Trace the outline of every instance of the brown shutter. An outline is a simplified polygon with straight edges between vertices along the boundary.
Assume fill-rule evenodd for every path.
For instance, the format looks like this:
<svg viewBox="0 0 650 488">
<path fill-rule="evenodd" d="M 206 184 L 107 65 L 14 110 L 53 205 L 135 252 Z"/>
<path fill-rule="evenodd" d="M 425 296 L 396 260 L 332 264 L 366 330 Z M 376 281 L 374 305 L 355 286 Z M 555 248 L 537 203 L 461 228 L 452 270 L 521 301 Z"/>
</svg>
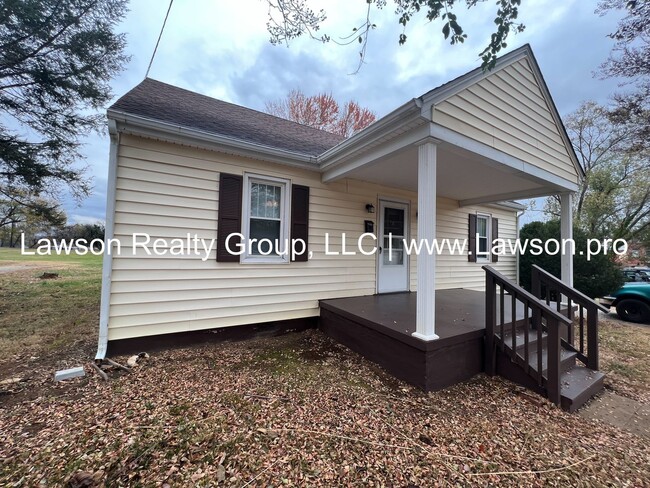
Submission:
<svg viewBox="0 0 650 488">
<path fill-rule="evenodd" d="M 309 200 L 310 190 L 308 186 L 292 185 L 291 210 L 291 218 L 290 237 L 292 241 L 299 239 L 303 240 L 306 245 L 306 249 L 304 253 L 296 255 L 293 260 L 297 262 L 304 262 L 308 261 L 309 252 L 308 248 L 309 204 Z"/>
<path fill-rule="evenodd" d="M 496 239 L 498 238 L 498 219 L 492 217 L 491 222 L 491 228 L 492 232 L 490 246 L 490 250 L 492 247 L 492 242 Z M 491 261 L 494 263 L 498 262 L 498 254 L 492 253 L 491 256 Z"/>
<path fill-rule="evenodd" d="M 219 190 L 217 242 L 217 262 L 239 262 L 241 256 L 230 254 L 226 248 L 226 239 L 231 233 L 242 233 L 241 219 L 242 213 L 242 199 L 243 179 L 241 175 L 237 175 L 222 173 L 220 175 Z M 231 238 L 230 245 L 232 250 L 235 245 L 241 243 L 240 239 Z"/>
<path fill-rule="evenodd" d="M 476 242 L 477 220 L 476 214 L 469 214 L 469 236 L 468 241 L 469 245 L 468 260 L 470 262 L 477 262 L 477 258 L 476 254 L 477 250 Z"/>
</svg>

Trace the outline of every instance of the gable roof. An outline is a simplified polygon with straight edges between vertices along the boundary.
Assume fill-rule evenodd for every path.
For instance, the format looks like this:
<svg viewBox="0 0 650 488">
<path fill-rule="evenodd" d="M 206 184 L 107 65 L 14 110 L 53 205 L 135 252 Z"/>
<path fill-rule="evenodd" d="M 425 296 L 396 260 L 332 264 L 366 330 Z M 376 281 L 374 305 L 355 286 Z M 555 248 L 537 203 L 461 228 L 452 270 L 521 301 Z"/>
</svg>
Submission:
<svg viewBox="0 0 650 488">
<path fill-rule="evenodd" d="M 108 111 L 120 112 L 166 123 L 207 132 L 261 145 L 315 157 L 345 139 L 341 136 L 241 106 L 219 100 L 155 80 L 147 78 L 120 98 L 110 107 Z"/>
<path fill-rule="evenodd" d="M 531 71 L 541 95 L 555 124 L 567 152 L 579 177 L 585 177 L 584 169 L 579 161 L 558 110 L 530 45 L 528 43 L 498 58 L 497 63 L 493 70 L 487 72 L 480 67 L 470 71 L 423 94 L 420 98 L 429 110 L 432 106 L 445 101 L 469 87 L 514 64 L 521 60 L 525 60 Z"/>
</svg>

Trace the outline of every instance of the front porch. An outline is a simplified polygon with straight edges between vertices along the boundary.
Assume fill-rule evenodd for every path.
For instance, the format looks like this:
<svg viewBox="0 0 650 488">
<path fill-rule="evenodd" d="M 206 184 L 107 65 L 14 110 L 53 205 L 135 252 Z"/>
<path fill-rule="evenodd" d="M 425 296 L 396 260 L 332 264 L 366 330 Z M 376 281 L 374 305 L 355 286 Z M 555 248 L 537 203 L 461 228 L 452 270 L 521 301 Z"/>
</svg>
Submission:
<svg viewBox="0 0 650 488">
<path fill-rule="evenodd" d="M 435 328 L 438 339 L 431 341 L 423 340 L 413 335 L 416 329 L 417 292 L 385 294 L 326 300 L 320 300 L 320 327 L 324 333 L 381 366 L 393 375 L 426 391 L 438 390 L 468 379 L 484 370 L 485 303 L 485 292 L 464 289 L 450 289 L 436 291 L 435 314 L 436 319 Z M 504 316 L 507 321 L 511 320 L 510 296 L 505 296 Z M 522 304 L 517 302 L 517 321 L 524 319 Z"/>
</svg>

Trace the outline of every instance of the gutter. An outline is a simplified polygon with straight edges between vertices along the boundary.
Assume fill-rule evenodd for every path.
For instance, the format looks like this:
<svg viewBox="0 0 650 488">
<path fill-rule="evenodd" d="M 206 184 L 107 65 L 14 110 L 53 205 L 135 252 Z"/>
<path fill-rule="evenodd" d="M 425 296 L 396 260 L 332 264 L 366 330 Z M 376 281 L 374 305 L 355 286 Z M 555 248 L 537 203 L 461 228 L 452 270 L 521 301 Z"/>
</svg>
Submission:
<svg viewBox="0 0 650 488">
<path fill-rule="evenodd" d="M 114 236 L 115 198 L 116 189 L 117 167 L 118 148 L 120 141 L 120 135 L 114 120 L 109 119 L 108 124 L 110 139 L 109 162 L 109 167 L 107 185 L 107 198 L 105 228 L 105 241 L 109 246 L 103 256 L 102 271 L 102 280 L 100 310 L 99 332 L 97 352 L 95 357 L 95 361 L 101 361 L 105 359 L 107 353 L 108 337 L 108 328 L 111 284 L 112 270 L 112 247 L 111 242 Z"/>
<path fill-rule="evenodd" d="M 318 157 L 293 151 L 284 150 L 252 142 L 212 133 L 179 125 L 163 122 L 145 117 L 129 114 L 125 112 L 108 109 L 107 114 L 108 118 L 116 123 L 120 132 L 126 132 L 136 135 L 151 136 L 160 138 L 166 135 L 178 136 L 171 142 L 179 142 L 187 144 L 188 139 L 198 142 L 207 143 L 208 149 L 212 149 L 216 146 L 229 148 L 234 154 L 260 159 L 260 154 L 265 155 L 264 160 L 281 164 L 303 168 L 318 169 Z"/>
</svg>

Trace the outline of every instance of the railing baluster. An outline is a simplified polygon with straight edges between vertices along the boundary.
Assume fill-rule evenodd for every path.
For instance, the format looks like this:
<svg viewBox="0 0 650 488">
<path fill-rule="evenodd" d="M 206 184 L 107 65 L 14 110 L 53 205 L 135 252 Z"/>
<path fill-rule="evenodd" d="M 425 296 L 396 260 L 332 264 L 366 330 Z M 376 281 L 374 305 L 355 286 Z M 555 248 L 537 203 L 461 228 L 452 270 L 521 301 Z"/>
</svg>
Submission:
<svg viewBox="0 0 650 488">
<path fill-rule="evenodd" d="M 594 370 L 598 370 L 599 366 L 598 341 L 598 310 L 595 304 L 592 306 L 587 306 L 587 368 Z"/>
<path fill-rule="evenodd" d="M 542 323 L 542 318 L 541 309 L 537 308 L 533 308 L 533 322 L 535 326 L 537 333 L 537 341 L 536 345 L 537 353 L 537 375 L 538 385 L 542 387 L 542 334 L 543 330 Z"/>
<path fill-rule="evenodd" d="M 557 319 L 549 316 L 547 319 L 548 334 L 547 339 L 547 349 L 548 353 L 547 362 L 547 392 L 549 400 L 559 406 L 561 399 L 560 372 L 560 346 L 559 323 Z"/>
<path fill-rule="evenodd" d="M 505 338 L 504 331 L 504 321 L 505 323 L 504 314 L 504 287 L 502 282 L 500 285 L 500 335 L 501 337 L 500 344 L 502 352 L 504 349 Z"/>
<path fill-rule="evenodd" d="M 523 302 L 524 306 L 524 347 L 525 345 L 524 354 L 524 358 L 527 372 L 529 369 L 529 328 L 530 330 L 528 307 L 528 301 Z"/>
<path fill-rule="evenodd" d="M 572 302 L 571 298 L 567 296 L 568 316 L 568 317 L 571 322 L 569 326 L 568 327 L 568 331 L 567 342 L 571 345 L 575 344 L 574 343 L 574 328 L 573 319 Z"/>
<path fill-rule="evenodd" d="M 510 325 L 512 336 L 512 346 L 511 357 L 513 361 L 517 361 L 517 293 L 513 291 L 510 294 L 510 308 L 511 312 L 510 321 Z"/>
<path fill-rule="evenodd" d="M 583 355 L 584 353 L 584 309 L 583 305 L 579 305 L 579 333 L 580 339 L 579 350 Z"/>
</svg>

